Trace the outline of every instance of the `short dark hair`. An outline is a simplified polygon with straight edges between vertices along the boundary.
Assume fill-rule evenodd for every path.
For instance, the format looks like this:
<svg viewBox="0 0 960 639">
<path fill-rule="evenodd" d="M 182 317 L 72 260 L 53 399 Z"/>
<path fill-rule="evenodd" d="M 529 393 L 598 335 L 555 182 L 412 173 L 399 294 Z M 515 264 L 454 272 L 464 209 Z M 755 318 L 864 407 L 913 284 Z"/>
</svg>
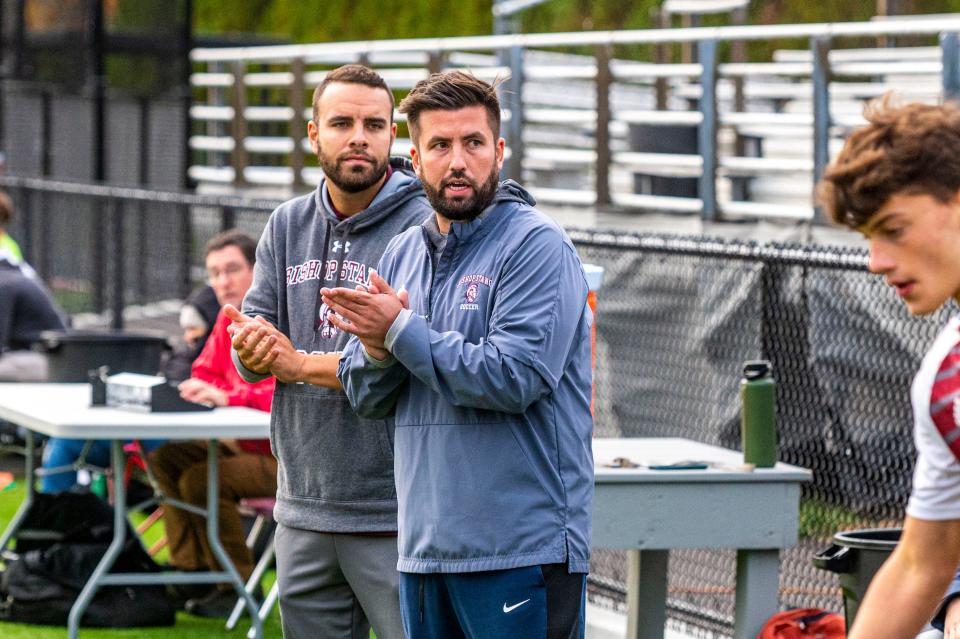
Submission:
<svg viewBox="0 0 960 639">
<path fill-rule="evenodd" d="M 359 84 L 373 88 L 383 89 L 388 95 L 390 102 L 390 121 L 393 122 L 393 111 L 395 104 L 393 93 L 382 77 L 369 67 L 358 64 L 348 64 L 329 71 L 323 81 L 318 84 L 314 91 L 312 101 L 312 115 L 315 123 L 318 117 L 318 104 L 327 86 L 335 82 Z"/>
<path fill-rule="evenodd" d="M 230 246 L 235 246 L 239 249 L 250 266 L 254 265 L 256 261 L 256 251 L 257 243 L 255 239 L 248 234 L 238 229 L 232 229 L 218 234 L 210 239 L 206 244 L 204 256 L 206 258 L 210 253 L 224 249 Z"/>
<path fill-rule="evenodd" d="M 14 209 L 12 199 L 4 192 L 0 190 L 0 231 L 6 229 L 9 225 L 13 217 Z"/>
<path fill-rule="evenodd" d="M 960 106 L 952 102 L 937 106 L 918 103 L 899 105 L 889 93 L 869 104 L 864 114 L 869 124 L 852 133 L 836 158 L 826 169 L 816 196 L 833 222 L 855 229 L 862 226 L 895 194 L 926 194 L 943 203 L 954 197 L 960 189 Z"/>
<path fill-rule="evenodd" d="M 418 123 L 420 114 L 424 111 L 440 110 L 451 111 L 478 105 L 483 106 L 487 112 L 489 124 L 495 138 L 499 138 L 501 118 L 499 99 L 496 92 L 497 82 L 490 84 L 464 71 L 454 70 L 440 73 L 434 73 L 417 83 L 411 91 L 400 103 L 399 112 L 406 114 L 411 137 L 416 145 L 419 137 Z"/>
</svg>

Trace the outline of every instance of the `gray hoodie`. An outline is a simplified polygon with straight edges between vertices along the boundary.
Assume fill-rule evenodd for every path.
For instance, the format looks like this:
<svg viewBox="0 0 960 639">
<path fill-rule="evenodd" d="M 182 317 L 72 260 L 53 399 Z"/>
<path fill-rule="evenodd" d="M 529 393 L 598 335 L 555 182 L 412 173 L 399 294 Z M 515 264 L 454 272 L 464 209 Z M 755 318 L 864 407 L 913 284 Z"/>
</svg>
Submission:
<svg viewBox="0 0 960 639">
<path fill-rule="evenodd" d="M 292 339 L 294 347 L 305 352 L 341 352 L 350 338 L 327 321 L 328 308 L 320 302 L 319 288 L 365 284 L 391 238 L 411 226 L 419 225 L 432 211 L 407 159 L 391 158 L 392 175 L 367 209 L 341 221 L 333 213 L 324 180 L 313 193 L 285 202 L 273 212 L 259 241 L 253 284 L 243 302 L 243 313 L 264 317 Z M 397 530 L 397 506 L 393 470 L 393 419 L 359 419 L 342 392 L 307 384 L 277 384 L 271 414 L 271 447 L 279 463 L 276 520 L 286 526 L 325 532 L 372 532 Z M 249 381 L 260 379 L 237 362 L 241 374 Z"/>
</svg>

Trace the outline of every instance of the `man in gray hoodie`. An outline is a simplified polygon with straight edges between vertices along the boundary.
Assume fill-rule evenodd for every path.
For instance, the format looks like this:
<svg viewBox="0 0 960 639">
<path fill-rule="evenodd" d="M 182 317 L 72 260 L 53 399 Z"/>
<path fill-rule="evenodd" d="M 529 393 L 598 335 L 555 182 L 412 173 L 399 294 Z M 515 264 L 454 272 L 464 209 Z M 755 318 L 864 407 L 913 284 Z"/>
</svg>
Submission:
<svg viewBox="0 0 960 639">
<path fill-rule="evenodd" d="M 390 239 L 407 228 L 421 223 L 432 211 L 408 161 L 388 156 L 397 131 L 393 119 L 393 96 L 381 77 L 367 67 L 348 65 L 330 72 L 313 94 L 313 118 L 308 125 L 308 136 L 326 176 L 315 192 L 283 203 L 270 217 L 259 244 L 253 285 L 243 302 L 243 314 L 231 307 L 224 309 L 231 318 L 235 361 L 241 374 L 250 382 L 273 374 L 277 381 L 271 416 L 271 444 L 278 463 L 278 491 L 275 512 L 278 579 L 284 636 L 288 639 L 366 637 L 371 624 L 380 639 L 403 637 L 399 608 L 397 561 L 397 505 L 393 471 L 393 419 L 360 419 L 353 412 L 335 374 L 340 356 L 350 336 L 329 321 L 330 310 L 320 299 L 321 287 L 364 286 Z"/>
</svg>

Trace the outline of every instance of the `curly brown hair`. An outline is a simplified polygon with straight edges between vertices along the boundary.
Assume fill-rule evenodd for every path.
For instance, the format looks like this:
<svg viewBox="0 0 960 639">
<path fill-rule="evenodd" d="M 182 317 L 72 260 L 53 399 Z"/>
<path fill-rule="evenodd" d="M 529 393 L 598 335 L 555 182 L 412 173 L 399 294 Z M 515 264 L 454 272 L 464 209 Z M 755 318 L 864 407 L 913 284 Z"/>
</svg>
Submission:
<svg viewBox="0 0 960 639">
<path fill-rule="evenodd" d="M 861 227 L 895 194 L 926 194 L 945 204 L 960 191 L 960 105 L 953 103 L 934 105 L 915 103 L 900 105 L 892 94 L 888 93 L 867 105 L 864 114 L 869 123 L 851 134 L 836 159 L 828 166 L 818 187 L 817 197 L 829 217 L 836 223 L 855 229 Z"/>
</svg>

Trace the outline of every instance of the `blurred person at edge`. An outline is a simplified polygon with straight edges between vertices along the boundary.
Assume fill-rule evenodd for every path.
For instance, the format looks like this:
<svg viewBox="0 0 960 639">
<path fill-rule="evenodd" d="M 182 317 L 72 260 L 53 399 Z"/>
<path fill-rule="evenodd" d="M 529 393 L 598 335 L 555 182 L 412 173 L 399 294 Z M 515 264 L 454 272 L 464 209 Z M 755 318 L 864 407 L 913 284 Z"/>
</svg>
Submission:
<svg viewBox="0 0 960 639">
<path fill-rule="evenodd" d="M 852 133 L 834 162 L 827 169 L 819 188 L 819 200 L 834 221 L 862 233 L 869 243 L 869 270 L 883 277 L 913 315 L 926 315 L 937 311 L 952 300 L 960 301 L 960 106 L 951 103 L 935 106 L 913 103 L 899 106 L 889 94 L 867 106 L 865 113 L 868 124 Z M 849 634 L 851 639 L 911 639 L 933 615 L 960 563 L 960 338 L 960 316 L 950 319 L 926 354 L 912 384 L 911 397 L 914 419 L 914 437 L 918 454 L 902 535 L 896 548 L 872 580 Z M 947 637 L 957 637 L 957 628 L 947 627 Z"/>
<path fill-rule="evenodd" d="M 0 381 L 31 382 L 47 381 L 47 356 L 31 350 L 31 346 L 45 330 L 64 329 L 68 324 L 68 318 L 32 269 L 23 261 L 19 248 L 6 231 L 14 214 L 12 199 L 0 191 Z"/>
<path fill-rule="evenodd" d="M 13 218 L 14 212 L 14 208 L 12 200 L 5 192 L 0 191 L 0 259 L 18 267 L 24 264 L 22 252 L 18 244 L 7 231 Z M 30 273 L 32 276 L 32 268 Z"/>
</svg>

